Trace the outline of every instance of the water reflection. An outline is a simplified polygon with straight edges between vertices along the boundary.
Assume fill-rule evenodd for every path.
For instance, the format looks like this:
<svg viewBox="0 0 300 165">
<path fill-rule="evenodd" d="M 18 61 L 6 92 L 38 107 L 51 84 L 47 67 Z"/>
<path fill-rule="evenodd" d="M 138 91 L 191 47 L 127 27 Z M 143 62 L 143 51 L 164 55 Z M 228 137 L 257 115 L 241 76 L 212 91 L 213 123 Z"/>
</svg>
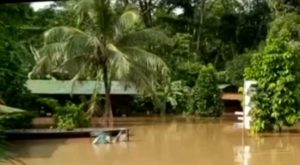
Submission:
<svg viewBox="0 0 300 165">
<path fill-rule="evenodd" d="M 92 139 L 78 139 L 56 140 L 32 141 L 19 141 L 14 143 L 20 159 L 29 165 L 62 165 L 66 164 L 79 165 L 87 164 L 92 165 L 106 164 L 107 165 L 183 165 L 231 165 L 235 164 L 246 165 L 296 165 L 300 164 L 300 158 L 297 157 L 300 153 L 300 134 L 271 135 L 260 137 L 250 137 L 240 129 L 234 127 L 231 121 L 192 120 L 188 121 L 184 120 L 167 120 L 163 122 L 156 123 L 151 121 L 152 124 L 139 125 L 130 127 L 130 130 L 133 135 L 130 142 L 126 143 L 122 143 L 99 145 L 91 145 Z"/>
<path fill-rule="evenodd" d="M 251 157 L 250 148 L 250 146 L 237 146 L 239 147 L 234 147 L 235 159 L 234 158 L 235 163 L 241 164 L 242 165 L 249 165 L 249 161 Z"/>
<path fill-rule="evenodd" d="M 237 164 L 246 165 L 274 164 L 277 165 L 293 165 L 300 164 L 300 158 L 296 155 L 299 155 L 300 151 L 300 144 L 299 146 L 300 135 L 295 133 L 289 134 L 284 133 L 284 134 L 273 135 L 269 134 L 268 136 L 256 137 L 242 137 L 245 144 L 235 147 L 234 146 L 235 161 Z"/>
</svg>

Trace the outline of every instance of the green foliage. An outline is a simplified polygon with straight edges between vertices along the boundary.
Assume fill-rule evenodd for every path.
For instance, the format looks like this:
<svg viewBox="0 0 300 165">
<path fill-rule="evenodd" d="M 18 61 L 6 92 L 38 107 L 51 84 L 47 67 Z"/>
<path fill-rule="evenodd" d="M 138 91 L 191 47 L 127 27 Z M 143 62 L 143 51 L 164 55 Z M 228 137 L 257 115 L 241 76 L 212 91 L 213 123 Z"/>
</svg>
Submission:
<svg viewBox="0 0 300 165">
<path fill-rule="evenodd" d="M 218 84 L 226 84 L 230 83 L 230 79 L 229 76 L 230 72 L 224 71 L 220 71 L 216 73 L 217 75 L 217 80 Z"/>
<path fill-rule="evenodd" d="M 61 129 L 66 129 L 68 130 L 76 128 L 86 127 L 90 125 L 90 118 L 86 112 L 84 112 L 84 108 L 86 107 L 85 103 L 82 103 L 78 105 L 74 104 L 75 103 L 68 102 L 63 106 L 56 100 L 55 99 L 47 98 L 43 98 L 39 100 L 39 101 L 46 105 L 47 105 L 52 108 L 55 112 L 54 117 L 58 128 Z"/>
<path fill-rule="evenodd" d="M 144 115 L 146 113 L 151 113 L 149 112 L 153 113 L 154 112 L 154 108 L 153 99 L 150 97 L 142 96 L 139 96 L 135 97 L 133 101 L 130 105 L 130 109 L 131 109 L 130 113 L 136 115 L 136 114 L 140 114 Z"/>
<path fill-rule="evenodd" d="M 60 106 L 60 102 L 59 104 L 58 100 L 51 98 L 39 98 L 38 100 L 39 102 L 52 108 L 55 109 L 55 108 Z"/>
<path fill-rule="evenodd" d="M 176 69 L 176 68 L 179 64 L 183 62 L 194 61 L 196 58 L 196 53 L 192 51 L 192 42 L 191 44 L 192 37 L 190 34 L 186 33 L 176 33 L 171 39 L 171 44 L 163 54 L 168 56 L 167 57 L 165 57 L 165 59 L 171 67 L 172 69 Z"/>
<path fill-rule="evenodd" d="M 199 74 L 199 72 L 201 69 L 203 65 L 201 63 L 197 62 L 183 62 L 179 64 L 178 69 L 176 74 L 177 74 L 176 78 L 177 78 L 184 81 L 185 84 L 190 87 L 194 87 L 198 78 Z"/>
<path fill-rule="evenodd" d="M 31 99 L 29 91 L 25 88 L 26 76 L 26 67 L 23 62 L 21 54 L 24 53 L 22 47 L 18 42 L 12 41 L 9 37 L 5 39 L 5 36 L 1 37 L 1 33 L 6 31 L 1 31 L 0 27 L 0 98 L 2 98 L 6 104 L 12 106 L 22 108 L 28 108 L 30 103 Z"/>
<path fill-rule="evenodd" d="M 32 121 L 33 119 L 36 115 L 32 113 L 28 112 L 23 112 L 25 113 L 19 113 L 8 115 L 4 115 L 6 116 L 1 117 L 0 124 L 4 129 L 21 129 L 32 128 Z"/>
<path fill-rule="evenodd" d="M 193 89 L 193 92 L 189 99 L 189 112 L 198 115 L 205 117 L 218 117 L 222 115 L 223 111 L 223 104 L 221 98 L 221 92 L 218 87 L 217 80 L 216 72 L 213 66 L 211 65 L 207 65 L 209 66 L 203 66 L 199 72 L 199 74 L 196 85 Z"/>
<path fill-rule="evenodd" d="M 160 111 L 162 115 L 164 115 L 167 109 L 172 109 L 176 114 L 176 110 L 178 113 L 178 105 L 181 104 L 180 106 L 184 106 L 183 103 L 182 105 L 183 101 L 179 102 L 185 92 L 187 92 L 188 88 L 181 82 L 183 81 L 174 81 L 166 85 L 161 85 L 159 86 L 153 99 L 154 107 Z"/>
<path fill-rule="evenodd" d="M 7 105 L 24 109 L 29 110 L 35 110 L 35 97 L 33 97 L 25 86 L 27 78 L 27 74 L 31 67 L 33 60 L 33 56 L 28 52 L 29 47 L 27 47 L 31 37 L 35 36 L 28 28 L 32 17 L 34 13 L 29 4 L 27 3 L 23 3 L 21 4 L 4 4 L 0 6 L 0 97 L 4 102 Z M 17 117 L 12 120 L 17 123 L 22 123 L 22 121 L 17 121 Z M 21 117 L 20 120 L 24 120 Z"/>
<path fill-rule="evenodd" d="M 219 83 L 230 83 L 241 87 L 243 80 L 243 69 L 248 66 L 251 52 L 256 49 L 266 38 L 269 24 L 273 16 L 276 20 L 272 24 L 269 33 L 269 40 L 280 38 L 285 41 L 271 41 L 284 43 L 280 47 L 284 47 L 285 42 L 290 42 L 294 47 L 298 47 L 296 42 L 292 42 L 299 39 L 298 26 L 299 21 L 295 13 L 286 13 L 292 11 L 299 12 L 299 2 L 295 0 L 258 0 L 254 1 L 220 0 L 212 0 L 208 1 L 200 0 L 162 0 L 152 1 L 144 0 L 138 1 L 134 0 L 118 1 L 114 2 L 107 0 L 92 1 L 86 0 L 76 0 L 65 2 L 56 3 L 65 10 L 56 10 L 54 6 L 34 12 L 29 3 L 13 4 L 5 4 L 0 6 L 0 97 L 9 105 L 27 109 L 35 109 L 35 98 L 31 97 L 24 85 L 28 71 L 35 65 L 35 60 L 29 50 L 30 46 L 42 48 L 34 52 L 38 63 L 33 70 L 44 74 L 32 74 L 33 77 L 47 79 L 46 73 L 57 79 L 70 79 L 77 80 L 89 79 L 108 82 L 106 86 L 110 88 L 110 81 L 119 80 L 133 83 L 142 91 L 154 92 L 157 83 L 161 83 L 162 79 L 168 77 L 165 63 L 170 67 L 172 81 L 179 80 L 191 88 L 195 86 L 198 77 L 198 73 L 203 65 L 210 63 L 219 71 L 217 77 Z M 184 109 L 189 93 L 176 96 L 177 109 Z M 172 37 L 171 41 L 155 28 L 143 29 L 146 27 L 161 27 Z M 92 105 L 89 112 L 96 112 L 97 99 L 92 99 L 96 101 Z M 48 28 L 52 28 L 42 37 L 42 33 Z M 166 62 L 152 54 L 148 51 L 154 52 Z M 182 13 L 175 12 L 178 8 L 182 9 Z M 162 41 L 168 43 L 162 45 Z"/>
<path fill-rule="evenodd" d="M 177 104 L 176 108 L 172 111 L 176 113 L 174 114 L 182 114 L 189 111 L 189 107 L 190 103 L 189 101 L 191 100 L 192 88 L 191 88 L 187 86 L 183 85 L 180 91 L 181 93 L 181 94 L 176 96 L 176 100 Z"/>
<path fill-rule="evenodd" d="M 275 1 L 276 0 L 272 1 L 272 4 L 275 10 L 279 12 L 285 12 L 283 13 L 290 12 L 298 12 L 299 14 L 300 5 L 300 1 L 296 0 L 277 0 Z"/>
<path fill-rule="evenodd" d="M 300 79 L 299 74 L 299 37 L 294 35 L 299 33 L 300 17 L 296 14 L 291 13 L 277 18 L 272 24 L 266 45 L 263 51 L 254 55 L 251 61 L 250 67 L 245 69 L 245 75 L 248 80 L 256 80 L 258 83 L 258 89 L 255 98 L 255 108 L 251 111 L 252 121 L 252 132 L 275 131 L 280 131 L 285 126 L 292 126 L 298 121 L 299 115 L 299 107 L 296 105 L 299 104 L 299 91 L 298 93 Z"/>
<path fill-rule="evenodd" d="M 227 61 L 226 68 L 226 73 L 231 84 L 234 85 L 239 86 L 243 86 L 244 80 L 244 72 L 245 68 L 249 66 L 250 65 L 251 55 L 253 54 L 248 53 L 246 54 L 240 55 L 236 57 L 232 60 L 228 62 Z"/>
<path fill-rule="evenodd" d="M 199 68 L 201 67 L 201 63 L 196 61 L 196 53 L 192 51 L 192 35 L 191 35 L 187 33 L 175 33 L 171 39 L 169 44 L 162 44 L 160 45 L 156 44 L 151 46 L 151 50 L 162 57 L 172 71 L 171 75 L 172 80 L 181 80 L 185 82 L 183 83 L 191 87 L 194 85 L 198 75 Z"/>
<path fill-rule="evenodd" d="M 225 1 L 221 0 L 213 0 L 209 1 L 199 0 L 194 1 L 190 0 L 181 1 L 175 0 L 163 0 L 163 4 L 160 8 L 167 11 L 158 16 L 158 23 L 168 29 L 175 34 L 179 32 L 189 34 L 193 37 L 190 41 L 191 45 L 191 52 L 196 52 L 196 59 L 199 60 L 205 64 L 210 63 L 214 64 L 215 68 L 220 69 L 224 69 L 226 62 L 231 60 L 240 54 L 244 53 L 248 50 L 255 49 L 266 36 L 269 22 L 271 19 L 271 10 L 266 0 L 252 1 L 243 1 L 229 0 Z M 183 9 L 183 13 L 178 14 L 174 14 L 174 9 L 177 8 Z"/>
<path fill-rule="evenodd" d="M 144 114 L 145 112 L 158 113 L 160 112 L 161 115 L 165 115 L 165 113 L 168 113 L 179 114 L 186 110 L 186 97 L 189 92 L 190 91 L 188 87 L 184 85 L 182 81 L 174 81 L 165 85 L 159 85 L 157 88 L 155 95 L 148 95 L 136 97 L 134 103 L 132 104 L 132 108 L 135 114 L 136 113 Z"/>
<path fill-rule="evenodd" d="M 8 145 L 4 138 L 3 134 L 2 130 L 3 131 L 1 127 L 0 130 L 0 163 L 4 163 L 7 159 L 10 153 L 9 153 L 8 149 Z"/>
<path fill-rule="evenodd" d="M 67 103 L 64 107 L 60 107 L 56 108 L 56 112 L 55 116 L 57 123 L 58 128 L 61 129 L 72 129 L 77 128 L 86 127 L 90 125 L 90 120 L 87 114 L 83 111 L 84 105 L 83 103 L 77 105 L 73 103 Z"/>
<path fill-rule="evenodd" d="M 9 146 L 10 145 L 6 142 L 3 131 L 6 129 L 23 128 L 25 127 L 18 127 L 20 126 L 14 127 L 18 124 L 13 122 L 18 122 L 21 120 L 14 121 L 13 118 L 19 118 L 23 116 L 21 115 L 27 115 L 27 113 L 23 110 L 17 108 L 9 107 L 4 105 L 0 105 L 0 164 L 3 163 L 9 162 L 13 164 L 19 162 L 19 161 L 14 159 L 11 154 Z M 29 123 L 31 123 L 31 119 L 30 121 L 26 121 Z M 24 126 L 24 123 L 22 123 L 21 126 Z"/>
<path fill-rule="evenodd" d="M 138 11 L 134 8 L 124 8 L 121 14 L 115 12 L 114 8 L 116 4 L 108 0 L 93 1 L 79 0 L 69 1 L 70 10 L 74 12 L 77 17 L 78 24 L 76 28 L 74 27 L 63 26 L 53 27 L 44 33 L 44 44 L 39 50 L 33 51 L 36 58 L 36 64 L 29 76 L 32 78 L 45 78 L 49 75 L 56 78 L 61 79 L 60 77 L 64 79 L 80 80 L 85 80 L 89 79 L 104 82 L 105 93 L 104 116 L 111 121 L 113 116 L 110 97 L 111 87 L 111 82 L 115 80 L 133 84 L 141 91 L 154 92 L 154 84 L 168 77 L 169 70 L 164 61 L 156 55 L 143 49 L 153 43 L 167 42 L 167 36 L 156 28 L 151 28 L 145 29 Z M 63 76 L 55 76 L 56 72 Z M 96 91 L 93 97 L 97 97 Z M 90 112 L 95 112 L 95 110 L 90 110 Z M 92 99 L 93 102 L 98 99 Z M 93 108 L 98 106 L 90 106 Z M 97 105 L 93 103 L 90 105 Z"/>
</svg>

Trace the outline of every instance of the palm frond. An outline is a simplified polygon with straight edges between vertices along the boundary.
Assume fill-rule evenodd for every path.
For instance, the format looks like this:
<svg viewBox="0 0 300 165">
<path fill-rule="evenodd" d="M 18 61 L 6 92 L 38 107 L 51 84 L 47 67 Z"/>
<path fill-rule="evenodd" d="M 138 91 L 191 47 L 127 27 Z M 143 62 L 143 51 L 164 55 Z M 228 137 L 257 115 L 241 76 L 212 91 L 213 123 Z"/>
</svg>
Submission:
<svg viewBox="0 0 300 165">
<path fill-rule="evenodd" d="M 122 31 L 126 31 L 124 32 L 131 30 L 137 25 L 142 22 L 142 20 L 139 14 L 139 11 L 137 9 L 131 8 L 131 9 L 126 11 L 123 13 L 122 14 L 119 18 L 117 25 L 118 28 L 122 29 Z"/>
<path fill-rule="evenodd" d="M 82 66 L 85 61 L 89 61 L 88 58 L 96 53 L 97 47 L 101 46 L 99 42 L 96 37 L 91 36 L 80 30 L 75 28 L 69 27 L 56 27 L 46 32 L 45 37 L 45 45 L 41 49 L 37 51 L 33 50 L 32 52 L 34 55 L 37 64 L 36 65 L 31 73 L 34 77 L 39 77 L 39 75 L 43 75 L 50 74 L 54 71 L 57 73 L 61 72 L 69 74 L 69 78 L 75 76 Z"/>
<path fill-rule="evenodd" d="M 88 57 L 84 55 L 80 55 L 75 57 L 74 57 L 67 60 L 58 68 L 56 70 L 59 72 L 67 72 L 70 79 L 71 77 L 73 81 L 76 81 L 82 77 L 85 72 L 87 63 L 86 64 Z"/>
<path fill-rule="evenodd" d="M 24 110 L 17 108 L 15 108 L 3 105 L 0 105 L 0 114 L 10 114 L 17 113 L 21 113 L 26 112 Z"/>
<path fill-rule="evenodd" d="M 146 46 L 150 44 L 165 43 L 165 44 L 170 43 L 170 40 L 162 31 L 154 29 L 143 29 L 145 30 L 135 31 L 137 32 L 132 32 L 123 36 L 122 38 L 117 41 L 117 45 L 120 46 L 137 46 L 135 47 L 142 46 Z"/>
<path fill-rule="evenodd" d="M 129 56 L 130 56 L 130 60 L 134 63 L 135 63 L 136 67 L 137 67 L 143 70 L 147 70 L 150 73 L 154 73 L 160 75 L 164 77 L 168 75 L 169 74 L 169 70 L 166 64 L 160 57 L 145 50 L 138 47 L 122 47 L 121 50 Z"/>
<path fill-rule="evenodd" d="M 35 65 L 33 69 L 29 74 L 29 78 L 40 78 L 48 74 L 54 69 L 61 64 L 64 60 L 63 56 L 62 55 L 64 54 L 65 48 L 66 43 L 52 43 L 42 47 L 40 50 L 37 50 L 32 48 L 31 50 L 35 60 L 36 65 Z"/>
<path fill-rule="evenodd" d="M 39 60 L 38 58 L 42 58 L 46 56 L 48 56 L 49 59 L 54 62 L 55 60 L 55 63 L 59 63 L 62 59 L 63 61 L 63 56 L 67 53 L 65 52 L 66 48 L 66 42 L 57 42 L 49 44 L 43 46 L 42 48 L 38 50 L 38 55 L 36 55 L 37 59 L 37 63 Z"/>
<path fill-rule="evenodd" d="M 170 96 L 167 97 L 167 102 L 169 102 L 173 108 L 177 108 L 176 107 L 178 104 L 176 98 L 174 98 Z"/>
<path fill-rule="evenodd" d="M 142 20 L 137 10 L 133 8 L 129 10 L 126 10 L 119 18 L 115 26 L 114 40 L 117 41 L 121 39 L 124 35 L 125 34 L 130 32 L 131 31 L 136 29 L 137 25 L 141 24 L 142 22 Z"/>
<path fill-rule="evenodd" d="M 70 38 L 71 37 L 75 35 L 87 35 L 84 32 L 78 29 L 72 27 L 60 26 L 59 27 L 55 27 L 50 29 L 44 33 L 44 44 L 47 45 L 52 43 L 56 43 L 67 42 Z"/>
<path fill-rule="evenodd" d="M 76 1 L 72 0 L 70 5 L 74 11 L 75 11 L 78 16 L 78 24 L 87 23 L 85 22 L 89 22 L 93 23 L 88 26 L 94 26 L 94 29 L 97 29 L 96 33 L 108 34 L 107 35 L 112 37 L 113 29 L 112 27 L 115 22 L 114 14 L 111 8 L 111 1 L 109 0 L 82 0 Z"/>
<path fill-rule="evenodd" d="M 84 34 L 85 35 L 79 34 L 81 35 L 75 35 L 71 36 L 66 45 L 65 52 L 68 59 L 71 58 L 84 55 L 87 56 L 89 56 L 96 53 L 98 47 L 100 43 L 97 39 L 96 37 L 91 36 Z"/>
<path fill-rule="evenodd" d="M 111 44 L 109 44 L 108 43 L 107 48 L 111 55 L 110 60 L 110 66 L 111 78 L 113 79 L 120 80 L 125 76 L 123 75 L 128 75 L 130 71 L 130 65 L 131 65 L 129 61 L 128 60 L 128 56 L 118 49 L 115 45 Z"/>
<path fill-rule="evenodd" d="M 144 94 L 146 95 L 150 95 L 155 96 L 156 94 L 155 79 L 151 77 L 153 76 L 147 75 L 147 74 L 145 70 L 140 70 L 140 68 L 139 67 L 135 67 L 134 64 L 131 64 L 131 69 L 130 74 L 127 75 L 123 77 L 123 80 L 129 82 L 130 82 L 135 85 L 135 86 L 139 91 L 139 92 Z"/>
<path fill-rule="evenodd" d="M 130 82 L 134 84 L 141 92 L 147 92 L 151 93 L 151 95 L 155 94 L 155 88 L 156 84 L 159 80 L 167 77 L 169 72 L 168 68 L 161 58 L 140 48 L 136 47 L 128 47 L 124 48 L 119 48 L 118 51 L 117 57 L 119 62 L 114 67 L 119 66 L 120 76 L 119 78 L 124 81 Z M 122 67 L 126 67 L 126 72 L 122 72 Z"/>
<path fill-rule="evenodd" d="M 83 21 L 84 21 L 87 16 L 91 18 L 93 20 L 95 20 L 95 16 L 93 14 L 90 10 L 94 7 L 94 1 L 96 0 L 78 0 L 80 1 L 72 0 L 74 1 L 69 1 L 68 6 L 75 12 L 78 17 L 77 23 L 79 24 Z"/>
<path fill-rule="evenodd" d="M 39 78 L 45 77 L 48 73 L 49 74 L 53 68 L 53 65 L 51 65 L 51 61 L 48 58 L 48 56 L 45 56 L 41 58 L 36 64 L 32 70 L 28 75 L 29 80 L 30 79 Z"/>
<path fill-rule="evenodd" d="M 66 27 L 62 26 L 60 27 L 55 27 L 47 31 L 44 35 L 44 45 L 40 53 L 40 54 L 45 55 L 52 54 L 52 55 L 56 53 L 57 55 L 61 57 L 66 56 L 64 57 L 69 56 L 69 58 L 73 56 L 77 56 L 79 55 L 91 53 L 91 51 L 94 51 L 94 45 L 92 45 L 89 41 L 91 37 L 86 33 L 78 29 L 71 27 Z"/>
</svg>

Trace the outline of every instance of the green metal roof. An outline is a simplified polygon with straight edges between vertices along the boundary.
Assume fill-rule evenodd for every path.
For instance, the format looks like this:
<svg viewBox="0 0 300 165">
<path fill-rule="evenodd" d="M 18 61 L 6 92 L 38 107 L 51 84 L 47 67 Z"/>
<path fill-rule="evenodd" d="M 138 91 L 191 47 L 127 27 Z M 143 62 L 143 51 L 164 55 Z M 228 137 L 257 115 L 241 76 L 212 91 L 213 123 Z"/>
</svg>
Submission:
<svg viewBox="0 0 300 165">
<path fill-rule="evenodd" d="M 95 89 L 96 81 L 86 81 L 74 82 L 74 83 L 70 81 L 48 80 L 28 80 L 26 83 L 26 87 L 34 94 L 60 94 L 64 95 L 65 94 L 84 95 L 88 95 L 93 94 Z M 111 90 L 111 94 L 116 95 L 135 95 L 137 94 L 137 90 L 131 85 L 121 82 L 117 81 L 113 81 L 112 84 Z M 98 93 L 100 94 L 104 94 L 105 92 L 104 87 L 104 83 L 103 82 L 99 82 L 98 87 Z"/>
</svg>

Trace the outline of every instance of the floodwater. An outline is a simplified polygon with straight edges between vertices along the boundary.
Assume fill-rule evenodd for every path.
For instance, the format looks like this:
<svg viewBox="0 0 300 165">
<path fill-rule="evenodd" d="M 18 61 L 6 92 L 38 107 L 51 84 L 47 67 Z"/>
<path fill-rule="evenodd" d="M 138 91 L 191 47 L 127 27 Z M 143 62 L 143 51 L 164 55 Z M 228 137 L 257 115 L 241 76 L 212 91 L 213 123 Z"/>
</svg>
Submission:
<svg viewBox="0 0 300 165">
<path fill-rule="evenodd" d="M 251 137 L 245 132 L 240 129 L 233 126 L 233 121 L 216 120 L 203 120 L 198 120 L 188 121 L 169 120 L 165 122 L 140 122 L 133 126 L 128 126 L 132 135 L 130 141 L 122 143 L 99 145 L 91 145 L 92 139 L 68 139 L 46 140 L 17 141 L 13 143 L 17 158 L 28 165 L 128 165 L 233 165 L 237 164 L 244 165 L 300 165 L 300 133 L 271 134 L 258 137 Z"/>
</svg>

